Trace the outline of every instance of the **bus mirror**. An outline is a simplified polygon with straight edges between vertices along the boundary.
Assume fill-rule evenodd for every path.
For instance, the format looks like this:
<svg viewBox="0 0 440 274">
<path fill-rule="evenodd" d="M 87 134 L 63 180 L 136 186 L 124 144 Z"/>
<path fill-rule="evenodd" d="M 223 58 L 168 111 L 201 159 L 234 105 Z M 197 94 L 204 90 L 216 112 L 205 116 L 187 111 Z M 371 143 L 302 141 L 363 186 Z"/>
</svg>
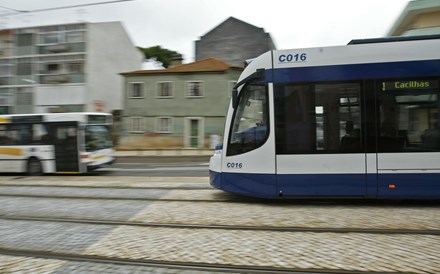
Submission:
<svg viewBox="0 0 440 274">
<path fill-rule="evenodd" d="M 232 105 L 234 109 L 236 109 L 238 104 L 238 89 L 234 87 L 232 91 Z"/>
</svg>

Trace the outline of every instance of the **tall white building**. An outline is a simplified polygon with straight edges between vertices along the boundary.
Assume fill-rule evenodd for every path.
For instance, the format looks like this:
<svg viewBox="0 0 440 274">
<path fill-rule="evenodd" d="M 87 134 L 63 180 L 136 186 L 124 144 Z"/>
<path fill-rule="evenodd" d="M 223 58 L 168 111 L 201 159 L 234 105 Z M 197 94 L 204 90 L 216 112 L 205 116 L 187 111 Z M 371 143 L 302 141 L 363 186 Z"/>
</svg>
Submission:
<svg viewBox="0 0 440 274">
<path fill-rule="evenodd" d="M 0 113 L 33 113 L 54 112 L 99 111 L 108 112 L 123 109 L 123 79 L 119 72 L 141 69 L 143 56 L 133 44 L 120 22 L 107 22 L 105 23 L 81 23 L 0 30 Z"/>
</svg>

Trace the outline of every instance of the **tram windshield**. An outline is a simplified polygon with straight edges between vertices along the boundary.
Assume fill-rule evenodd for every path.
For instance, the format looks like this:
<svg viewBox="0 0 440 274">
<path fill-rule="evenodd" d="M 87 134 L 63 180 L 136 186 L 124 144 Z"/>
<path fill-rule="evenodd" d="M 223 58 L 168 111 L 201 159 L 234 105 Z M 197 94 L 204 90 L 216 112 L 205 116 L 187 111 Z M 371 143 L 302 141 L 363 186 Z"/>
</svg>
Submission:
<svg viewBox="0 0 440 274">
<path fill-rule="evenodd" d="M 268 99 L 267 86 L 261 85 L 255 85 L 249 84 L 242 89 L 238 104 L 235 110 L 234 119 L 232 125 L 227 154 L 230 155 L 235 155 L 247 152 L 259 147 L 266 141 L 269 132 L 268 121 Z"/>
</svg>

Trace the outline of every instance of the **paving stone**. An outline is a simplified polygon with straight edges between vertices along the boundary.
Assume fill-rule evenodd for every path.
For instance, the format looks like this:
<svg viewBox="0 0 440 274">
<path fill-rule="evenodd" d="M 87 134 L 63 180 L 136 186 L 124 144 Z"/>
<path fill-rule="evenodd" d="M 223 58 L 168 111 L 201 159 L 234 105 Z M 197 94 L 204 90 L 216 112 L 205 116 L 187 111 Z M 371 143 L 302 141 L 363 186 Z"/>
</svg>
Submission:
<svg viewBox="0 0 440 274">
<path fill-rule="evenodd" d="M 440 236 L 432 235 L 346 233 L 280 232 L 210 229 L 177 229 L 161 227 L 104 226 L 81 224 L 32 222 L 0 220 L 0 247 L 65 252 L 116 257 L 120 258 L 247 265 L 256 265 L 308 269 L 319 269 L 398 272 L 415 273 L 438 273 L 440 268 Z M 66 203 L 52 203 L 57 199 L 35 200 L 20 197 L 14 202 L 4 196 L 0 200 L 0 214 L 31 214 L 35 213 L 69 217 L 110 218 L 114 209 L 114 217 L 133 221 L 167 223 L 272 226 L 291 227 L 421 229 L 440 230 L 440 211 L 436 205 L 417 205 L 413 206 L 380 204 L 343 204 L 255 203 L 221 203 L 189 202 L 193 200 L 210 200 L 219 201 L 231 196 L 215 189 L 177 190 L 171 189 L 183 185 L 207 186 L 206 182 L 185 180 L 180 181 L 176 178 L 158 179 L 126 177 L 117 178 L 77 176 L 64 179 L 54 177 L 13 179 L 1 178 L 0 185 L 15 182 L 29 185 L 27 191 L 36 189 L 32 185 L 51 185 L 106 186 L 124 188 L 118 195 L 143 195 L 149 191 L 136 193 L 135 187 L 153 187 L 170 188 L 154 195 L 160 199 L 188 199 L 184 202 L 162 201 L 133 203 L 126 201 L 127 214 L 123 214 L 124 203 L 80 200 L 62 200 Z M 6 256 L 0 256 L 0 273 L 163 273 L 168 274 L 181 273 L 175 269 L 140 268 L 129 266 L 84 263 Z M 90 189 L 74 189 L 66 187 L 64 191 L 80 195 Z M 104 190 L 94 190 L 92 195 L 110 195 Z M 49 188 L 53 190 L 52 194 L 66 193 L 59 189 Z M 18 204 L 33 201 L 27 205 Z"/>
<path fill-rule="evenodd" d="M 261 226 L 330 228 L 361 228 L 406 229 L 435 229 L 440 230 L 440 210 L 435 207 L 400 207 L 357 205 L 305 205 L 297 204 L 291 205 L 279 204 L 273 205 L 250 203 L 202 203 L 204 204 L 170 201 L 156 201 L 130 219 L 131 221 L 146 222 L 191 224 L 236 225 Z M 166 192 L 165 197 L 171 197 L 175 195 L 175 191 Z M 196 198 L 207 193 L 199 191 Z M 177 195 L 182 195 L 180 190 Z"/>
<path fill-rule="evenodd" d="M 121 226 L 114 230 L 103 239 L 88 248 L 84 253 L 89 255 L 116 256 L 125 258 L 187 262 L 219 263 L 224 264 L 271 266 L 279 267 L 347 270 L 370 271 L 394 271 L 399 272 L 403 264 L 407 263 L 404 267 L 405 271 L 416 273 L 436 273 L 440 267 L 440 236 L 422 235 L 386 235 L 354 233 L 347 234 L 329 233 L 305 233 L 254 231 L 239 231 L 199 229 L 182 229 Z M 422 250 L 414 254 L 411 250 Z M 369 254 L 374 256 L 364 256 Z"/>
</svg>

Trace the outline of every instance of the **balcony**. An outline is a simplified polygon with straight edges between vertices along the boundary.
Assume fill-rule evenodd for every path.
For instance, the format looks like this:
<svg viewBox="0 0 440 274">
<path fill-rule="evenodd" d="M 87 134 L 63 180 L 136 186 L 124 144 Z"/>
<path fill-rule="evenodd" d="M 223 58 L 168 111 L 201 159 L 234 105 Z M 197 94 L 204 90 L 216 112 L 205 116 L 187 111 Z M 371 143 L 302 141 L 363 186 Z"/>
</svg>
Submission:
<svg viewBox="0 0 440 274">
<path fill-rule="evenodd" d="M 49 76 L 46 76 L 45 79 L 47 83 L 52 84 L 67 83 L 69 80 L 67 75 L 53 75 Z"/>
<path fill-rule="evenodd" d="M 61 53 L 70 51 L 70 49 L 69 45 L 63 44 L 60 44 L 56 45 L 51 45 L 46 47 L 47 51 L 50 53 Z"/>
</svg>

